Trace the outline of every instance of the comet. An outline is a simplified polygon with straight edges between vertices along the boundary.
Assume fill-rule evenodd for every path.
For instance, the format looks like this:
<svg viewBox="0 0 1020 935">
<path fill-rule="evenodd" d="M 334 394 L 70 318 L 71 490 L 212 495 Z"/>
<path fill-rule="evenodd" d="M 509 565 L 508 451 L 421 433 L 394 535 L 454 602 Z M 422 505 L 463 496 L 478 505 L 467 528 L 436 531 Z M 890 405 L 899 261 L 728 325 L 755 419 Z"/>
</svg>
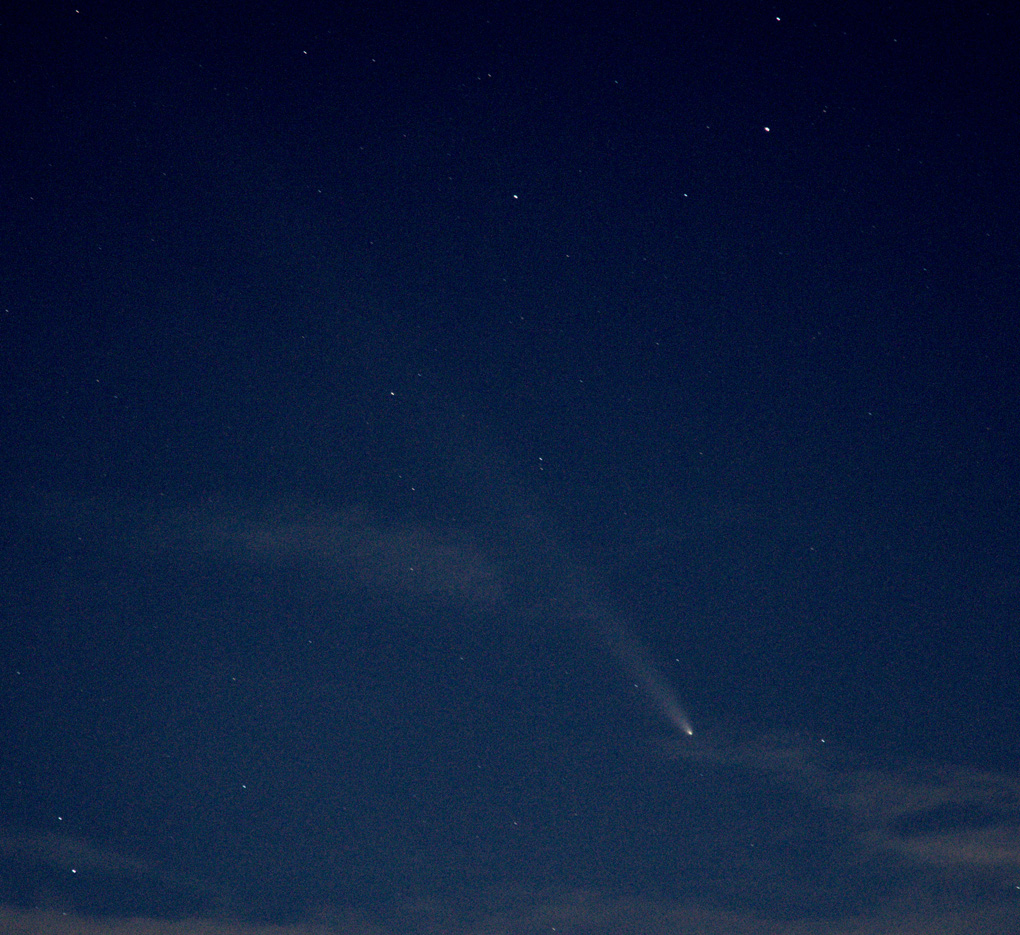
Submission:
<svg viewBox="0 0 1020 935">
<path fill-rule="evenodd" d="M 689 718 L 679 702 L 674 690 L 662 675 L 648 650 L 620 622 L 610 618 L 595 621 L 596 629 L 608 649 L 649 700 L 660 712 L 678 733 L 686 737 L 693 737 L 694 731 Z"/>
</svg>

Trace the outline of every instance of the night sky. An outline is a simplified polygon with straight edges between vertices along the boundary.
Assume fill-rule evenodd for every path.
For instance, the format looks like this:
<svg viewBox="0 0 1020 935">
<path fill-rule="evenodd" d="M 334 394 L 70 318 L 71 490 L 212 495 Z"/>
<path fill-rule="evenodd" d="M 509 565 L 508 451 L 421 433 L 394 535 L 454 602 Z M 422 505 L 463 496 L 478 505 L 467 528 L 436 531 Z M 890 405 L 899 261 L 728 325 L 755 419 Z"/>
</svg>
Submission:
<svg viewBox="0 0 1020 935">
<path fill-rule="evenodd" d="M 468 933 L 1002 933 L 1020 930 L 1020 99 L 1015 78 L 1020 20 L 1003 5 L 430 3 L 12 4 L 0 14 L 0 621 L 0 926 L 51 932 L 184 930 L 198 918 L 209 932 Z"/>
</svg>

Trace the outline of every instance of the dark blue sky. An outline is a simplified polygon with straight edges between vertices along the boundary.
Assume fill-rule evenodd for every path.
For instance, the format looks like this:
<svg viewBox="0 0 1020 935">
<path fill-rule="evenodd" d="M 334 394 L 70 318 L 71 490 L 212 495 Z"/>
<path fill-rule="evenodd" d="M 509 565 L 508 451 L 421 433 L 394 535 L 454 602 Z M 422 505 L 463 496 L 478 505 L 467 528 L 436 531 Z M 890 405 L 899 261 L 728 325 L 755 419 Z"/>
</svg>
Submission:
<svg viewBox="0 0 1020 935">
<path fill-rule="evenodd" d="M 501 916 L 509 931 L 635 925 L 647 931 L 861 931 L 1009 930 L 1020 899 L 1018 744 L 1018 204 L 1014 18 L 980 9 L 735 4 L 574 10 L 564 5 L 394 5 L 357 13 L 304 3 L 214 8 L 22 5 L 0 19 L 0 266 L 4 403 L 0 808 L 0 901 L 11 911 L 329 922 L 345 932 L 350 908 L 389 931 L 468 930 Z"/>
</svg>

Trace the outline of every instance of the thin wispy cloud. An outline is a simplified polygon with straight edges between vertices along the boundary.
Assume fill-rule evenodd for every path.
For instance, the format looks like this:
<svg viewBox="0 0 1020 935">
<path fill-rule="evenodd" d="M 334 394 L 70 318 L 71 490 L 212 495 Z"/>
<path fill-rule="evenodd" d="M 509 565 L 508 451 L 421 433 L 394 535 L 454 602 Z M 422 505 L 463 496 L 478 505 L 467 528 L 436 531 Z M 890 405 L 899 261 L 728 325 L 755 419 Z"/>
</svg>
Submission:
<svg viewBox="0 0 1020 935">
<path fill-rule="evenodd" d="M 147 548 L 164 553 L 182 552 L 204 557 L 285 566 L 301 565 L 347 573 L 360 582 L 385 590 L 440 595 L 486 603 L 499 600 L 503 592 L 500 569 L 473 543 L 468 533 L 454 528 L 395 522 L 387 523 L 357 507 L 342 511 L 304 510 L 296 508 L 276 507 L 258 511 L 247 509 L 170 510 L 153 516 L 138 527 Z"/>
<path fill-rule="evenodd" d="M 723 777 L 738 774 L 748 786 L 783 790 L 802 797 L 810 806 L 805 815 L 824 810 L 829 828 L 838 828 L 855 865 L 847 868 L 847 886 L 852 886 L 853 869 L 863 867 L 901 882 L 904 897 L 911 891 L 948 893 L 977 886 L 1020 907 L 1020 776 L 964 767 L 899 759 L 881 764 L 866 761 L 822 738 L 790 734 L 770 734 L 732 742 L 710 734 L 685 744 L 670 744 L 671 755 L 691 770 L 709 770 Z M 793 813 L 780 825 L 787 840 L 810 839 L 815 832 L 810 820 Z"/>
</svg>

